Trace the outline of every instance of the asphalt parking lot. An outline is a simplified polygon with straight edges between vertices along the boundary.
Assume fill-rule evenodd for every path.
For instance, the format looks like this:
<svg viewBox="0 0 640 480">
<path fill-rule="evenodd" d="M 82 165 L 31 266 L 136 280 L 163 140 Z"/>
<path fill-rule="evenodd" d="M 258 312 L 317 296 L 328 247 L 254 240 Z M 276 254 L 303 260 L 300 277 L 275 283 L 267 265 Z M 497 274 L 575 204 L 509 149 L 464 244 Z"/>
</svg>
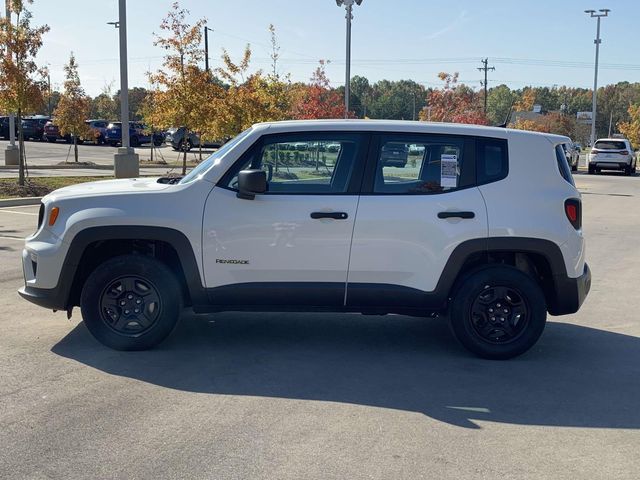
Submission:
<svg viewBox="0 0 640 480">
<path fill-rule="evenodd" d="M 185 317 L 172 337 L 155 351 L 130 353 L 114 352 L 96 343 L 81 323 L 78 310 L 69 322 L 64 313 L 54 314 L 21 300 L 15 291 L 22 283 L 20 256 L 23 237 L 35 229 L 37 206 L 0 209 L 0 478 L 125 478 L 308 479 L 525 479 L 638 479 L 640 459 L 640 317 L 637 306 L 640 277 L 640 177 L 576 175 L 575 182 L 583 193 L 584 225 L 593 280 L 591 293 L 581 311 L 571 316 L 551 318 L 539 343 L 524 356 L 504 363 L 477 359 L 455 343 L 443 319 L 316 314 L 234 313 Z"/>
</svg>

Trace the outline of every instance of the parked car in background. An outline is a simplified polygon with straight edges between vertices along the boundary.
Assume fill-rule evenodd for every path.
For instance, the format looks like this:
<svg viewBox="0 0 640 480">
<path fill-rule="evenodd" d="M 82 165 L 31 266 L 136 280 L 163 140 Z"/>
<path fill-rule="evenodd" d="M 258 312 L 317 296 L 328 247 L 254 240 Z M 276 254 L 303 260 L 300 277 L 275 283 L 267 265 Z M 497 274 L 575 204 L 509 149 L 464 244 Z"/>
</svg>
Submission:
<svg viewBox="0 0 640 480">
<path fill-rule="evenodd" d="M 381 150 L 380 161 L 387 166 L 394 167 L 398 167 L 402 168 L 405 167 L 408 159 L 409 151 L 409 147 L 404 143 L 399 143 L 387 142 Z"/>
<path fill-rule="evenodd" d="M 0 137 L 7 140 L 10 138 L 9 121 L 9 117 L 7 116 L 0 116 Z M 15 128 L 16 136 L 17 139 L 17 125 Z"/>
<path fill-rule="evenodd" d="M 562 144 L 562 147 L 565 153 L 565 156 L 570 167 L 573 172 L 578 171 L 579 156 L 580 156 L 579 152 L 575 147 L 572 142 Z"/>
<path fill-rule="evenodd" d="M 175 127 L 167 130 L 166 143 L 170 144 L 174 150 L 185 150 L 189 151 L 192 148 L 200 146 L 200 138 L 196 133 L 192 132 L 187 133 L 186 127 Z M 222 142 L 218 141 L 205 141 L 201 144 L 203 148 L 219 148 Z"/>
<path fill-rule="evenodd" d="M 49 117 L 45 116 L 38 115 L 38 116 L 27 117 L 23 119 L 23 132 L 26 129 L 28 133 L 24 133 L 23 134 L 25 139 L 44 140 L 44 128 L 47 123 L 51 120 Z"/>
<path fill-rule="evenodd" d="M 55 124 L 53 120 L 46 122 L 44 129 L 44 136 L 47 141 L 51 142 L 55 142 L 58 140 L 63 140 L 67 142 L 67 143 L 71 143 L 72 139 L 70 134 L 63 136 L 60 133 L 59 127 Z"/>
<path fill-rule="evenodd" d="M 109 124 L 110 123 L 106 120 L 92 119 L 85 122 L 91 129 L 94 133 L 94 138 L 97 144 L 104 144 L 106 139 L 106 131 Z"/>
<path fill-rule="evenodd" d="M 22 127 L 23 140 L 33 140 L 38 139 L 37 125 L 33 122 L 27 119 L 23 119 L 21 123 Z"/>
<path fill-rule="evenodd" d="M 130 146 L 135 148 L 141 145 L 153 143 L 156 146 L 160 146 L 164 141 L 164 135 L 160 132 L 150 133 L 148 128 L 144 124 L 137 122 L 129 122 L 129 128 Z M 114 147 L 122 143 L 122 122 L 112 122 L 107 125 L 105 136 L 106 142 Z"/>
<path fill-rule="evenodd" d="M 637 166 L 637 160 L 633 149 L 628 139 L 612 138 L 604 138 L 596 141 L 589 155 L 588 170 L 590 174 L 600 173 L 603 170 L 615 170 L 624 172 L 625 175 L 635 174 Z"/>
</svg>

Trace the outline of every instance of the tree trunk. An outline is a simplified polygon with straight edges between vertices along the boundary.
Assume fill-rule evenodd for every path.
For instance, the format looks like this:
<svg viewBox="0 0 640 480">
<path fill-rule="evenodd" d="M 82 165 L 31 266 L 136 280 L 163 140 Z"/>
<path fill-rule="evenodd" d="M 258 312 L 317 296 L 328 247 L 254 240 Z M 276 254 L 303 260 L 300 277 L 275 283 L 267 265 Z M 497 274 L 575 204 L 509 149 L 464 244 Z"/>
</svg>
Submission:
<svg viewBox="0 0 640 480">
<path fill-rule="evenodd" d="M 77 164 L 78 160 L 78 148 L 77 139 L 77 135 L 74 135 L 74 155 L 75 161 Z"/>
<path fill-rule="evenodd" d="M 18 182 L 20 186 L 25 186 L 25 165 L 24 148 L 24 144 L 23 131 L 21 121 L 21 109 L 18 109 L 16 121 L 18 126 L 18 134 L 19 156 L 19 175 Z"/>
<path fill-rule="evenodd" d="M 183 157 L 182 174 L 183 176 L 186 175 L 186 171 L 187 155 L 187 151 L 186 147 L 184 148 L 183 149 Z"/>
<path fill-rule="evenodd" d="M 200 137 L 199 142 L 199 162 L 203 161 L 202 160 L 202 137 Z"/>
</svg>

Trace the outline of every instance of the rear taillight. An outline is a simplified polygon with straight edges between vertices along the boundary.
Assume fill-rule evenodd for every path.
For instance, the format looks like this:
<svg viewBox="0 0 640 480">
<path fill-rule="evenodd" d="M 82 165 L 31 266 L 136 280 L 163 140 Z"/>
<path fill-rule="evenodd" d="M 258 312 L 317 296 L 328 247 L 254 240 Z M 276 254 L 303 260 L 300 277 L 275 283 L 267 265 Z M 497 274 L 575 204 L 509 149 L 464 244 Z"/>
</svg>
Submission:
<svg viewBox="0 0 640 480">
<path fill-rule="evenodd" d="M 626 150 L 625 150 L 618 152 L 622 155 L 627 155 L 630 153 Z"/>
<path fill-rule="evenodd" d="M 594 147 L 591 151 L 591 154 L 596 154 L 600 152 L 596 149 Z"/>
<path fill-rule="evenodd" d="M 581 229 L 582 219 L 582 215 L 581 200 L 572 198 L 573 199 L 567 199 L 564 204 L 565 212 L 567 218 L 573 227 L 577 230 Z"/>
</svg>

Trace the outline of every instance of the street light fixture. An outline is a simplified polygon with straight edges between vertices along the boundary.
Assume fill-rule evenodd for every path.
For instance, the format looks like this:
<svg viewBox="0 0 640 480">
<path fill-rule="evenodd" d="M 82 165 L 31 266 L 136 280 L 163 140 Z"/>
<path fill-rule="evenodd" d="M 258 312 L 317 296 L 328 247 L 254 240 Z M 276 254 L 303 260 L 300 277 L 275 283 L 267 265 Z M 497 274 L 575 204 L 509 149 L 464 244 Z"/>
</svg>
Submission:
<svg viewBox="0 0 640 480">
<path fill-rule="evenodd" d="M 350 81 L 351 46 L 351 20 L 353 19 L 352 10 L 354 3 L 359 6 L 363 0 L 336 0 L 337 7 L 342 7 L 344 4 L 346 11 L 346 68 L 345 77 L 345 118 L 348 118 L 349 113 Z"/>
<path fill-rule="evenodd" d="M 590 142 L 592 147 L 595 141 L 596 131 L 597 96 L 598 63 L 599 59 L 599 46 L 601 42 L 600 35 L 600 22 L 602 17 L 607 17 L 611 9 L 599 9 L 598 13 L 594 10 L 585 10 L 584 12 L 590 15 L 591 18 L 597 18 L 597 27 L 596 38 L 594 42 L 596 46 L 595 55 L 595 62 L 594 83 L 592 99 L 592 120 Z"/>
<path fill-rule="evenodd" d="M 107 25 L 113 25 L 116 29 L 120 26 L 118 21 L 113 21 L 115 22 L 107 22 Z"/>
</svg>

